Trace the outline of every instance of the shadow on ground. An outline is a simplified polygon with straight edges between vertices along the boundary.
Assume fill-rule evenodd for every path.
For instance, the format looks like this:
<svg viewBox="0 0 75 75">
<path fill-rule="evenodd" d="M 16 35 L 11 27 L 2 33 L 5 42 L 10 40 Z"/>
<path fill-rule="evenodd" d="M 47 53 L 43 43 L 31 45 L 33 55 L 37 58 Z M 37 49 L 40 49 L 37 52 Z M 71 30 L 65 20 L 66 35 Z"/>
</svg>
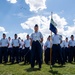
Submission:
<svg viewBox="0 0 75 75">
<path fill-rule="evenodd" d="M 40 68 L 29 68 L 27 69 L 23 69 L 28 72 L 37 71 L 42 71 L 38 69 Z"/>
<path fill-rule="evenodd" d="M 63 75 L 57 71 L 50 70 L 49 72 L 53 75 Z"/>
</svg>

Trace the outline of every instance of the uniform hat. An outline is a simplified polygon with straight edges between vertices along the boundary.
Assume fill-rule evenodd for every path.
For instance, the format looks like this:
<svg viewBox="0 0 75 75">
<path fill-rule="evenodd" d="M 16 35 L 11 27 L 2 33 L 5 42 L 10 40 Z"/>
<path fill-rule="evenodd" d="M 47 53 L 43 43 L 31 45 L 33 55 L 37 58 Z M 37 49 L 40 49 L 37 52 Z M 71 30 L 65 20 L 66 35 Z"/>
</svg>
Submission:
<svg viewBox="0 0 75 75">
<path fill-rule="evenodd" d="M 17 36 L 17 34 L 14 35 Z"/>
<path fill-rule="evenodd" d="M 35 27 L 38 27 L 38 24 L 35 24 Z"/>
<path fill-rule="evenodd" d="M 74 37 L 72 34 L 71 37 Z"/>
<path fill-rule="evenodd" d="M 3 35 L 6 35 L 4 32 Z"/>
</svg>

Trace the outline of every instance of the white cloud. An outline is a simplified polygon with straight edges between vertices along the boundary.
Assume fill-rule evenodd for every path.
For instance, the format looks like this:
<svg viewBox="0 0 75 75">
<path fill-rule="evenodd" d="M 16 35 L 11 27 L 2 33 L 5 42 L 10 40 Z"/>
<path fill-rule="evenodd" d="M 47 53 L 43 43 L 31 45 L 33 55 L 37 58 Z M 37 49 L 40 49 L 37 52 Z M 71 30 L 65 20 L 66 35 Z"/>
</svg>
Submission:
<svg viewBox="0 0 75 75">
<path fill-rule="evenodd" d="M 4 27 L 0 27 L 0 32 L 4 32 L 5 30 L 5 28 Z"/>
<path fill-rule="evenodd" d="M 39 16 L 34 16 L 30 18 L 28 18 L 28 20 L 23 23 L 21 23 L 22 28 L 25 29 L 32 29 L 34 32 L 34 25 L 37 24 L 39 25 L 39 29 L 42 33 L 44 37 L 44 40 L 45 42 L 48 36 L 49 34 L 50 36 L 49 24 L 50 26 L 50 20 L 51 16 L 45 17 L 46 16 L 41 16 L 37 15 Z M 60 15 L 54 14 L 53 13 L 53 18 L 54 20 L 57 24 L 58 33 L 63 36 L 63 40 L 65 37 L 70 37 L 70 35 L 75 34 L 75 25 L 70 26 L 70 24 L 68 27 L 68 23 L 67 23 L 65 18 L 63 17 L 58 16 Z M 32 32 L 31 31 L 31 33 L 32 33 Z"/>
<path fill-rule="evenodd" d="M 19 37 L 22 39 L 26 39 L 26 37 L 27 33 L 19 33 L 18 36 Z"/>
<path fill-rule="evenodd" d="M 17 3 L 17 0 L 6 0 L 9 2 L 15 4 L 13 3 Z"/>
<path fill-rule="evenodd" d="M 38 16 L 40 15 L 29 18 L 26 22 L 22 23 L 21 24 L 22 28 L 25 29 L 30 29 L 34 30 L 34 25 L 37 24 L 39 25 L 39 28 L 42 33 L 44 37 L 44 40 L 46 40 L 47 36 L 50 35 L 49 25 L 50 23 L 50 17 L 52 16 L 47 17 L 43 16 Z M 57 24 L 58 26 L 57 27 L 59 31 L 60 34 L 64 34 L 64 28 L 67 24 L 67 23 L 64 17 L 62 18 L 60 18 L 60 16 L 56 14 L 53 15 L 54 20 Z"/>
<path fill-rule="evenodd" d="M 30 11 L 33 11 L 37 12 L 38 10 L 42 10 L 47 8 L 45 4 L 46 0 L 25 0 L 26 4 L 28 4 L 30 8 Z"/>
</svg>

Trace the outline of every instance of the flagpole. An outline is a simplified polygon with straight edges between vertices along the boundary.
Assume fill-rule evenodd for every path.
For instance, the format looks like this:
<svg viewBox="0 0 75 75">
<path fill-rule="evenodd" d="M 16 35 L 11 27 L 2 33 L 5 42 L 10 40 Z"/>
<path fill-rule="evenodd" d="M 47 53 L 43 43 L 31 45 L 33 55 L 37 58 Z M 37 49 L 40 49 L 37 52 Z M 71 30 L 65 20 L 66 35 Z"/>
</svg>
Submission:
<svg viewBox="0 0 75 75">
<path fill-rule="evenodd" d="M 52 63 L 51 65 L 52 61 L 52 43 L 51 43 L 50 54 L 50 68 L 52 71 Z M 51 20 L 53 16 L 53 12 L 51 12 Z M 51 40 L 52 42 L 52 31 L 50 32 L 51 36 Z"/>
</svg>

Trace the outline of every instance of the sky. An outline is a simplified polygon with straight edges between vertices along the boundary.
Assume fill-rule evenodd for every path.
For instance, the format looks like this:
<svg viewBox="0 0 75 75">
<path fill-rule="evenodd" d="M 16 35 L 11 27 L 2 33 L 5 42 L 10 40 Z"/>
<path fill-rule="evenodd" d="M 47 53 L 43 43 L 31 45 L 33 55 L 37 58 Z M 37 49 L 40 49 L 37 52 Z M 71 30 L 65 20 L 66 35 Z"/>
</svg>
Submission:
<svg viewBox="0 0 75 75">
<path fill-rule="evenodd" d="M 27 34 L 32 35 L 30 34 L 34 32 L 34 25 L 37 24 L 39 25 L 39 31 L 41 31 L 44 37 L 44 40 L 46 40 L 46 39 L 50 33 L 49 27 L 50 23 L 51 16 L 51 12 L 53 12 L 53 18 L 57 25 L 58 33 L 63 36 L 64 40 L 66 38 L 64 37 L 69 37 L 70 39 L 70 35 L 73 35 L 71 34 L 75 35 L 75 8 L 74 10 L 75 4 L 75 0 L 0 0 L 0 38 L 2 38 L 2 34 L 5 33 L 6 33 L 7 37 L 11 36 L 9 37 L 14 38 L 14 34 L 17 33 L 19 37 L 22 37 L 20 38 L 25 39 Z"/>
</svg>

